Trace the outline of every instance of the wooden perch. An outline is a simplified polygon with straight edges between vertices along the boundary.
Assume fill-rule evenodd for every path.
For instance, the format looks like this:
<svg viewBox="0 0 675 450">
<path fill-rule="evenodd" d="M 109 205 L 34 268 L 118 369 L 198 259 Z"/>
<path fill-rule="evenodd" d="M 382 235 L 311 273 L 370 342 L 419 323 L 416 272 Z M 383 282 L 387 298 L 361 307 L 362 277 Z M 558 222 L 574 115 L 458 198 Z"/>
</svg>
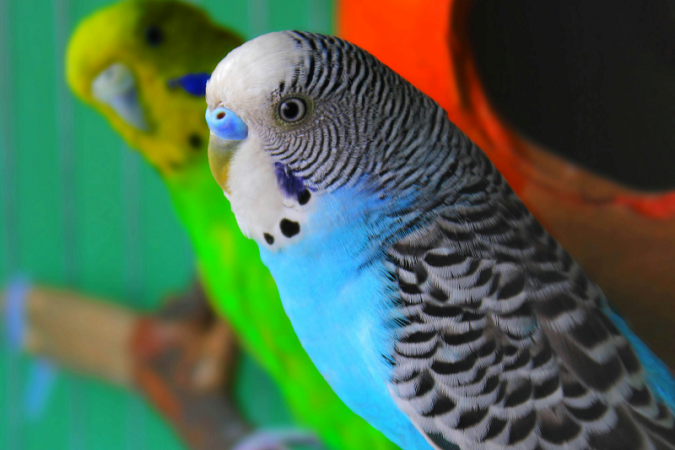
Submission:
<svg viewBox="0 0 675 450">
<path fill-rule="evenodd" d="M 20 338 L 22 349 L 34 355 L 45 357 L 64 367 L 95 376 L 125 387 L 139 390 L 173 426 L 189 446 L 196 450 L 229 449 L 252 431 L 233 405 L 229 394 L 237 353 L 235 338 L 228 324 L 217 318 L 209 306 L 201 286 L 196 283 L 189 292 L 168 302 L 162 310 L 152 315 L 143 315 L 126 308 L 70 291 L 34 286 L 29 289 L 23 300 L 23 332 Z"/>
</svg>

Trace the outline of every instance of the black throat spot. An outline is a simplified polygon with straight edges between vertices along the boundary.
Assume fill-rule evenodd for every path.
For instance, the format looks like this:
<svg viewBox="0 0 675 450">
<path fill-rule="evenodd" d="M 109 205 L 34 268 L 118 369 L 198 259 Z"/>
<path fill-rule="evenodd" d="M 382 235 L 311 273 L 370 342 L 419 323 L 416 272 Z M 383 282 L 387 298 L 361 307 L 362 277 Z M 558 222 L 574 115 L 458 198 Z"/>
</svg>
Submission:
<svg viewBox="0 0 675 450">
<path fill-rule="evenodd" d="M 288 238 L 290 238 L 296 235 L 300 232 L 300 223 L 296 222 L 285 218 L 280 221 L 280 228 L 282 233 Z"/>
</svg>

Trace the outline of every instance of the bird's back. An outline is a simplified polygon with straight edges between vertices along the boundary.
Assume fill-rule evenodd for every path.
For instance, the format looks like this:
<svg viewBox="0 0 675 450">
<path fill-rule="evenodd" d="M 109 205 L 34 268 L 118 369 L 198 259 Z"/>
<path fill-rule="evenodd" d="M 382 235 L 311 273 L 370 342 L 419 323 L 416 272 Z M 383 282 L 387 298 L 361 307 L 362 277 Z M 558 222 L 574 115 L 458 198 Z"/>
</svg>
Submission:
<svg viewBox="0 0 675 450">
<path fill-rule="evenodd" d="M 459 144 L 458 165 L 446 174 L 437 174 L 442 181 L 435 197 L 427 202 L 430 216 L 425 224 L 391 246 L 389 257 L 395 268 L 397 291 L 393 299 L 394 308 L 405 318 L 395 328 L 392 384 L 397 402 L 429 439 L 441 448 L 452 448 L 453 443 L 468 449 L 483 449 L 495 444 L 514 449 L 546 448 L 562 444 L 571 449 L 605 449 L 675 448 L 675 421 L 673 417 L 675 385 L 672 375 L 611 310 L 602 292 L 554 239 L 534 219 L 483 153 L 457 130 L 452 135 Z"/>
</svg>

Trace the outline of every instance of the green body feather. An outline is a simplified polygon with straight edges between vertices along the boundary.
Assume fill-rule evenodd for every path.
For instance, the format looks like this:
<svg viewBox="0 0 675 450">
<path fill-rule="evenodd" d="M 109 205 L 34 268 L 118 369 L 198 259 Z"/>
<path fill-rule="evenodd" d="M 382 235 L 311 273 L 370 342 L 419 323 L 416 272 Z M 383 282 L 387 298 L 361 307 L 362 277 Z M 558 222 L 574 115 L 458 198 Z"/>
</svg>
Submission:
<svg viewBox="0 0 675 450">
<path fill-rule="evenodd" d="M 101 11 L 83 22 L 73 36 L 68 50 L 67 75 L 70 86 L 77 95 L 104 115 L 132 147 L 136 148 L 160 173 L 168 186 L 177 211 L 192 241 L 197 257 L 199 274 L 215 308 L 234 328 L 242 344 L 273 377 L 300 425 L 315 431 L 329 447 L 342 450 L 381 449 L 397 449 L 393 444 L 345 406 L 333 392 L 306 354 L 285 314 L 272 278 L 260 260 L 257 245 L 239 232 L 234 216 L 210 173 L 206 149 L 209 133 L 204 120 L 205 101 L 168 85 L 168 80 L 190 72 L 211 71 L 227 52 L 241 43 L 237 37 L 217 26 L 195 8 L 181 3 L 149 1 L 126 1 Z M 134 75 L 139 95 L 150 129 L 142 132 L 127 124 L 109 106 L 98 101 L 91 92 L 91 84 L 99 73 L 113 63 L 124 63 Z M 149 46 L 143 41 L 144 31 L 150 25 L 162 28 L 167 47 L 173 41 L 184 50 Z M 201 138 L 195 146 L 195 135 Z"/>
</svg>

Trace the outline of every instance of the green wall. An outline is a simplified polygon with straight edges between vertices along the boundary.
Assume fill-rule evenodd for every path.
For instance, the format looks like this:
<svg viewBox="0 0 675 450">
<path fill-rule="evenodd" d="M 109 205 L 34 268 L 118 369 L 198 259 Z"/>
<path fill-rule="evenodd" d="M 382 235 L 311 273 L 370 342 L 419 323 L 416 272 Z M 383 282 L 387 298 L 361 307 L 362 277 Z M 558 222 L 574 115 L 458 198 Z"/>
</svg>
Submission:
<svg viewBox="0 0 675 450">
<path fill-rule="evenodd" d="M 63 78 L 64 47 L 75 24 L 96 9 L 113 2 L 102 0 L 0 0 L 0 287 L 15 273 L 24 273 L 37 282 L 76 289 L 145 310 L 154 310 L 165 295 L 185 289 L 194 271 L 190 245 L 173 212 L 165 188 L 153 170 L 115 134 L 102 118 L 71 96 Z M 36 420 L 28 420 L 20 409 L 30 358 L 10 352 L 3 335 L 0 339 L 0 450 L 174 449 L 183 448 L 169 429 L 140 397 L 86 377 L 61 372 L 44 414 Z M 333 21 L 333 0 L 204 0 L 199 3 L 217 20 L 249 38 L 265 32 L 290 28 L 331 33 Z M 275 413 L 264 413 L 261 420 L 275 420 Z"/>
</svg>

